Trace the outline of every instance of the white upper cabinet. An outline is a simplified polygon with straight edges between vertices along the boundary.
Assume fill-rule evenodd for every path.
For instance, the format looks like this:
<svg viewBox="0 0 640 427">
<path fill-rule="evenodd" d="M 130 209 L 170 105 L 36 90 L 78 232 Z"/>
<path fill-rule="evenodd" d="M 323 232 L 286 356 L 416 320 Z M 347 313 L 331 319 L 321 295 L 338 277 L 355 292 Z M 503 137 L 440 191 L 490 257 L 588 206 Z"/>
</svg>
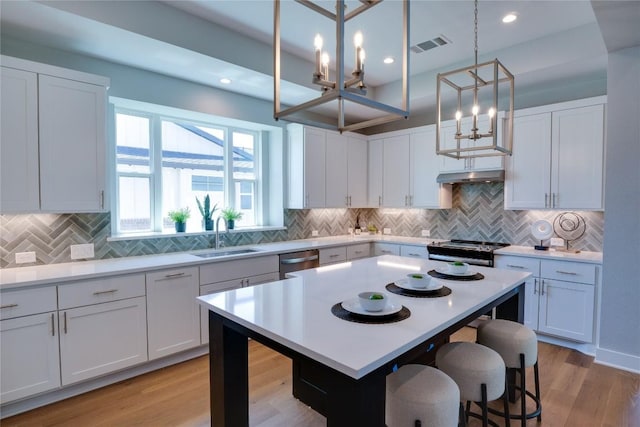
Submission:
<svg viewBox="0 0 640 427">
<path fill-rule="evenodd" d="M 513 155 L 507 158 L 505 186 L 505 209 L 565 209 L 604 210 L 603 184 L 604 130 L 604 97 L 590 99 L 519 111 L 515 114 L 514 125 L 514 144 Z"/>
<path fill-rule="evenodd" d="M 367 200 L 367 143 L 365 138 L 294 124 L 288 126 L 288 152 L 289 188 L 288 207 L 292 209 L 311 208 L 328 208 L 365 207 Z"/>
<path fill-rule="evenodd" d="M 451 185 L 438 185 L 436 179 L 439 172 L 438 164 L 440 160 L 435 153 L 435 126 L 427 126 L 410 130 L 405 133 L 394 132 L 387 136 L 369 141 L 369 205 L 376 207 L 451 208 Z"/>
<path fill-rule="evenodd" d="M 7 213 L 33 212 L 39 209 L 38 129 L 38 106 L 37 73 L 3 67 L 1 71 L 1 84 L 2 90 L 0 116 L 1 120 L 0 129 L 0 212 Z"/>
<path fill-rule="evenodd" d="M 99 212 L 105 210 L 106 101 L 106 89 L 110 80 L 103 77 L 19 59 L 2 56 L 2 102 L 0 151 L 1 157 L 1 172 L 0 213 L 58 212 L 63 213 L 86 212 Z"/>
</svg>

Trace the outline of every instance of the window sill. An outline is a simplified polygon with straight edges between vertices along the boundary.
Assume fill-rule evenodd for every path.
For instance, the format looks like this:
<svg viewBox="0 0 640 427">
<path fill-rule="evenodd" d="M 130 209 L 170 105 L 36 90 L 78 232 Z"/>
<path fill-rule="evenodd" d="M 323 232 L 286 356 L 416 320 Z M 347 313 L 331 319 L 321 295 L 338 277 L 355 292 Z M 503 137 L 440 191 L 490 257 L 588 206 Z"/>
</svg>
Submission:
<svg viewBox="0 0 640 427">
<path fill-rule="evenodd" d="M 150 232 L 132 233 L 113 235 L 107 238 L 107 242 L 134 240 L 183 237 L 207 235 L 215 235 L 215 231 L 201 231 L 194 232 Z M 269 231 L 286 230 L 287 228 L 283 226 L 256 226 L 254 227 L 239 228 L 228 231 L 230 233 L 260 232 Z M 228 230 L 221 230 L 220 233 L 223 234 Z"/>
</svg>

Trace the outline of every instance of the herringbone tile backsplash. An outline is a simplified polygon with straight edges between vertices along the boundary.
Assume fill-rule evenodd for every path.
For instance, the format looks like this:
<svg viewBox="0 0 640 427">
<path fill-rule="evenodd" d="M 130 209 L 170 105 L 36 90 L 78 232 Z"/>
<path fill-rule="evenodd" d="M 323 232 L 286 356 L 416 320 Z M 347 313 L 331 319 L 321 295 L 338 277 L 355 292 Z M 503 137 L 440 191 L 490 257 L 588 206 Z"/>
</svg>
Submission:
<svg viewBox="0 0 640 427">
<path fill-rule="evenodd" d="M 446 239 L 453 238 L 505 242 L 519 245 L 532 246 L 538 243 L 530 233 L 530 225 L 538 219 L 548 219 L 551 223 L 560 211 L 503 211 L 503 183 L 484 183 L 459 185 L 454 186 L 452 210 L 402 209 L 337 209 L 285 210 L 285 230 L 232 233 L 225 236 L 225 245 L 232 246 L 309 238 L 313 230 L 317 230 L 320 236 L 346 235 L 348 227 L 353 227 L 359 214 L 361 226 L 373 224 L 380 230 L 388 227 L 394 235 L 419 237 L 422 229 L 429 229 L 433 238 Z M 177 237 L 144 239 L 107 242 L 110 232 L 110 214 L 76 214 L 0 215 L 0 268 L 15 267 L 15 252 L 36 251 L 37 264 L 47 264 L 71 261 L 69 245 L 94 242 L 96 259 L 101 259 L 211 248 L 215 239 L 210 235 L 190 235 Z M 579 212 L 585 219 L 587 225 L 586 234 L 571 246 L 582 250 L 601 251 L 603 244 L 604 214 L 600 212 Z"/>
</svg>

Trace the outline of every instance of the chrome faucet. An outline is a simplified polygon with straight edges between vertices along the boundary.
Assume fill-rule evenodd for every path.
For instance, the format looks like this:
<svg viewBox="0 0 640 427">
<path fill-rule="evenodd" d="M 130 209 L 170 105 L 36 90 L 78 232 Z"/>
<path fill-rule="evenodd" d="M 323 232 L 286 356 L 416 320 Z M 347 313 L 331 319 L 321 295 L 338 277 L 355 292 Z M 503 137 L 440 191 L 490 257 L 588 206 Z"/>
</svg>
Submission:
<svg viewBox="0 0 640 427">
<path fill-rule="evenodd" d="M 215 226 L 215 248 L 216 250 L 220 248 L 220 244 L 219 227 L 219 222 L 222 218 L 223 217 L 219 216 L 216 221 Z"/>
</svg>

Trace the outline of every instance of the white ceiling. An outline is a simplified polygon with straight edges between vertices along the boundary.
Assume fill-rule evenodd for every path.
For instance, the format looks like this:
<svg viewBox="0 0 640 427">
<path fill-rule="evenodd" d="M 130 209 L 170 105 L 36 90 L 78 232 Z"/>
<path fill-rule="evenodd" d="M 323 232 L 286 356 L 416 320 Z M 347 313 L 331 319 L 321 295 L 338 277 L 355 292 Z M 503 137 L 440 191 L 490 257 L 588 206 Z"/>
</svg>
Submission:
<svg viewBox="0 0 640 427">
<path fill-rule="evenodd" d="M 261 0 L 206 1 L 202 0 L 150 1 L 3 1 L 0 5 L 2 35 L 113 61 L 269 100 L 273 99 L 272 58 L 273 2 Z M 590 2 L 581 0 L 561 1 L 479 1 L 479 60 L 498 58 L 516 77 L 516 93 L 549 81 L 588 79 L 606 74 L 606 49 Z M 410 96 L 411 108 L 414 112 L 430 108 L 435 102 L 435 77 L 437 72 L 473 64 L 473 1 L 413 0 L 411 4 L 410 41 L 411 46 L 443 34 L 451 44 L 410 56 L 411 91 Z M 400 103 L 399 85 L 401 60 L 390 66 L 381 63 L 384 56 L 401 57 L 401 1 L 387 0 L 346 24 L 345 63 L 347 68 L 353 67 L 351 35 L 357 30 L 363 30 L 366 53 L 366 80 L 375 99 L 389 103 Z M 296 104 L 317 96 L 318 92 L 310 83 L 313 70 L 313 37 L 320 31 L 327 47 L 335 36 L 335 27 L 331 21 L 290 0 L 282 1 L 282 34 L 284 51 L 282 101 L 287 104 Z M 505 12 L 517 12 L 518 20 L 509 26 L 500 21 Z M 230 77 L 233 81 L 229 86 L 219 83 L 220 77 Z M 360 2 L 346 1 L 349 11 Z M 334 3 L 321 0 L 323 7 L 332 8 Z"/>
</svg>

